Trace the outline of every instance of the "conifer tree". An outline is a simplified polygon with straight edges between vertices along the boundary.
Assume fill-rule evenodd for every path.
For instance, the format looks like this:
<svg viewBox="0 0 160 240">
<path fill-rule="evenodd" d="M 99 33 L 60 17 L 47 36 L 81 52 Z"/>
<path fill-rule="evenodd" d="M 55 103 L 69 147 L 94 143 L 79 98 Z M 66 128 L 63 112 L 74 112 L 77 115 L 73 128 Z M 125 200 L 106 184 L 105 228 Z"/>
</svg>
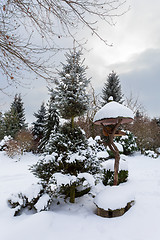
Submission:
<svg viewBox="0 0 160 240">
<path fill-rule="evenodd" d="M 56 83 L 55 94 L 56 103 L 62 117 L 66 119 L 70 119 L 72 124 L 72 127 L 74 127 L 74 119 L 75 117 L 83 115 L 86 110 L 87 110 L 88 106 L 88 100 L 89 102 L 88 96 L 86 93 L 86 87 L 88 86 L 89 80 L 86 76 L 86 70 L 87 68 L 83 65 L 83 61 L 81 61 L 81 55 L 82 55 L 81 51 L 76 52 L 75 49 L 74 51 L 66 54 L 66 64 L 62 64 L 62 69 L 59 73 L 59 79 Z"/>
<path fill-rule="evenodd" d="M 0 111 L 0 140 L 2 140 L 4 136 L 4 124 L 3 115 Z"/>
<path fill-rule="evenodd" d="M 122 93 L 121 88 L 119 77 L 113 70 L 108 76 L 107 80 L 106 81 L 102 90 L 102 97 L 101 95 L 102 101 L 102 106 L 106 104 L 107 102 L 108 104 L 109 97 L 112 96 L 114 101 L 121 103 L 123 102 L 123 97 Z"/>
<path fill-rule="evenodd" d="M 49 187 L 51 183 L 57 184 L 58 193 L 70 198 L 71 203 L 75 203 L 75 197 L 81 196 L 89 192 L 91 186 L 89 182 L 85 185 L 82 184 L 88 180 L 85 178 L 93 178 L 92 174 L 96 174 L 95 154 L 92 155 L 92 151 L 89 147 L 86 137 L 80 128 L 74 125 L 74 118 L 83 115 L 88 107 L 88 97 L 86 90 L 89 80 L 86 76 L 85 72 L 86 68 L 80 60 L 81 52 L 77 52 L 73 51 L 66 55 L 67 59 L 67 63 L 63 65 L 63 69 L 59 73 L 60 79 L 57 81 L 55 90 L 52 93 L 52 104 L 54 100 L 61 117 L 70 120 L 62 126 L 59 126 L 58 131 L 49 131 L 49 135 L 46 130 L 46 137 L 47 141 L 45 141 L 45 149 L 47 156 L 42 159 L 32 168 L 32 172 L 37 176 Z M 65 182 L 59 185 L 58 181 L 59 177 L 65 179 Z"/>
<path fill-rule="evenodd" d="M 45 121 L 44 128 L 44 132 L 42 140 L 41 140 L 39 145 L 38 150 L 42 152 L 45 151 L 45 147 L 49 140 L 52 133 L 56 133 L 58 129 L 59 125 L 59 115 L 55 102 L 55 97 L 52 90 L 50 90 L 50 99 L 48 103 L 48 108 L 45 116 L 44 123 Z"/>
<path fill-rule="evenodd" d="M 44 134 L 44 129 L 46 117 L 46 109 L 45 104 L 43 101 L 40 107 L 40 108 L 37 113 L 34 113 L 35 118 L 36 116 L 36 121 L 32 123 L 33 125 L 32 133 L 34 137 L 34 141 L 35 140 L 39 142 L 39 140 L 43 138 Z"/>
<path fill-rule="evenodd" d="M 17 115 L 18 123 L 19 130 L 20 129 L 25 129 L 27 126 L 26 122 L 25 124 L 26 118 L 25 120 L 25 115 L 24 102 L 23 104 L 21 94 L 16 94 L 14 98 L 14 100 L 12 104 L 11 105 L 11 111 Z"/>
<path fill-rule="evenodd" d="M 25 122 L 25 114 L 22 99 L 20 94 L 16 94 L 14 98 L 14 101 L 11 103 L 10 110 L 4 114 L 4 129 L 5 135 L 12 135 L 10 136 L 15 137 L 16 133 L 23 129 L 26 129 L 27 125 Z"/>
</svg>

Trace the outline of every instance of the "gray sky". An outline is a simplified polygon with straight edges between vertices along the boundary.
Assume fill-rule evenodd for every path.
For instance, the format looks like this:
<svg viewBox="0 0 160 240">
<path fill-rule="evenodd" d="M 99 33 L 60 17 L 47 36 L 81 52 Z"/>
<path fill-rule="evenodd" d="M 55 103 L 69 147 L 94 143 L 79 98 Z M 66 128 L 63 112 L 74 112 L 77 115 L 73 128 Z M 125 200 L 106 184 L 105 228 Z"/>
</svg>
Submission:
<svg viewBox="0 0 160 240">
<path fill-rule="evenodd" d="M 128 97 L 132 93 L 134 97 L 139 99 L 139 102 L 143 105 L 146 110 L 146 113 L 151 117 L 160 117 L 160 110 L 159 108 L 160 96 L 159 92 L 160 86 L 160 23 L 159 19 L 160 15 L 160 0 L 155 0 L 151 1 L 147 0 L 129 0 L 128 3 L 131 7 L 130 11 L 124 15 L 116 19 L 117 24 L 113 27 L 102 24 L 100 25 L 99 30 L 103 37 L 108 40 L 109 43 L 113 43 L 113 47 L 108 47 L 102 42 L 94 36 L 87 34 L 88 38 L 88 47 L 90 51 L 84 53 L 85 59 L 85 63 L 88 67 L 87 75 L 92 78 L 91 82 L 97 93 L 101 91 L 108 74 L 113 70 L 119 75 L 123 93 Z M 48 96 L 46 82 L 37 80 L 32 82 L 32 87 L 28 89 L 19 88 L 13 91 L 17 93 L 21 92 L 26 111 L 26 117 L 28 122 L 32 122 L 34 120 L 33 113 L 37 111 L 43 101 L 47 102 Z M 1 107 L 0 105 L 1 111 L 8 110 L 9 106 L 13 99 L 5 96 L 0 93 Z M 59 61 L 63 61 L 62 59 L 58 59 Z"/>
</svg>

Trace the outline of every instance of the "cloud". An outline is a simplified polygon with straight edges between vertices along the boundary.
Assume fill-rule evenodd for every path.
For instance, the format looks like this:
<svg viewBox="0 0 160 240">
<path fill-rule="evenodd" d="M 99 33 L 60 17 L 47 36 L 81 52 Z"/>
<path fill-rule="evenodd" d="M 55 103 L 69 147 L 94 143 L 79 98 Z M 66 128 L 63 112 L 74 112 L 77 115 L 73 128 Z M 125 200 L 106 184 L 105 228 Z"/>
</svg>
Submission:
<svg viewBox="0 0 160 240">
<path fill-rule="evenodd" d="M 159 90 L 160 88 L 160 49 L 149 49 L 139 54 L 134 55 L 128 62 L 112 65 L 112 68 L 115 69 L 120 76 L 121 84 L 122 84 L 122 88 L 125 94 L 129 96 L 131 92 L 136 96 L 134 97 L 139 97 L 140 102 L 143 104 L 148 113 L 151 117 L 156 116 L 160 116 L 159 106 L 160 98 Z"/>
</svg>

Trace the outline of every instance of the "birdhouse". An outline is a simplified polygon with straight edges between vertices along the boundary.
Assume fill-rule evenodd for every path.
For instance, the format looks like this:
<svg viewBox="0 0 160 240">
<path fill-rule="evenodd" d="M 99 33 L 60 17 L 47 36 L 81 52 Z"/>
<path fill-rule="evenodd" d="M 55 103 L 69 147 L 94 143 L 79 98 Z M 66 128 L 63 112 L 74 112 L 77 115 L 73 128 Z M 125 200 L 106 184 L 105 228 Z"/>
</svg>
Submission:
<svg viewBox="0 0 160 240">
<path fill-rule="evenodd" d="M 93 120 L 94 124 L 98 125 L 102 125 L 103 124 L 104 126 L 109 125 L 116 125 L 119 121 L 120 118 L 121 120 L 121 124 L 128 123 L 132 122 L 134 117 L 132 110 L 123 105 L 118 103 L 118 102 L 113 101 L 104 105 L 95 115 Z"/>
<path fill-rule="evenodd" d="M 115 157 L 114 176 L 114 185 L 118 185 L 118 176 L 119 164 L 120 156 L 119 151 L 115 144 L 114 144 L 113 140 L 115 136 L 122 136 L 126 134 L 123 131 L 119 130 L 119 128 L 121 124 L 128 123 L 132 122 L 134 117 L 133 113 L 130 109 L 125 106 L 114 101 L 111 101 L 102 107 L 95 115 L 93 120 L 94 124 L 103 126 L 103 134 L 108 137 L 108 141 L 107 143 L 110 149 L 113 153 Z"/>
</svg>

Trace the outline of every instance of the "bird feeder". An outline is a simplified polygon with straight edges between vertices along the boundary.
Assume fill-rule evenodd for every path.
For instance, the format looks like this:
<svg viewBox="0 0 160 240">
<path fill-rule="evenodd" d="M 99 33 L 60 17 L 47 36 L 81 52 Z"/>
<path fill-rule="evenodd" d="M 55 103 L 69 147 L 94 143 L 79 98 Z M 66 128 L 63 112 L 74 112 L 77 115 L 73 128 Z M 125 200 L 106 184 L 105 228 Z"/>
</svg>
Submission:
<svg viewBox="0 0 160 240">
<path fill-rule="evenodd" d="M 127 123 L 131 123 L 132 122 L 134 117 L 133 113 L 130 109 L 123 105 L 117 102 L 113 101 L 111 101 L 102 107 L 95 115 L 93 120 L 94 124 L 103 126 L 103 134 L 108 137 L 108 143 L 107 143 L 110 149 L 113 153 L 115 158 L 114 171 L 114 185 L 118 185 L 118 175 L 120 156 L 119 151 L 117 147 L 113 141 L 115 136 L 122 136 L 126 134 L 123 131 L 119 130 L 120 125 Z"/>
</svg>

